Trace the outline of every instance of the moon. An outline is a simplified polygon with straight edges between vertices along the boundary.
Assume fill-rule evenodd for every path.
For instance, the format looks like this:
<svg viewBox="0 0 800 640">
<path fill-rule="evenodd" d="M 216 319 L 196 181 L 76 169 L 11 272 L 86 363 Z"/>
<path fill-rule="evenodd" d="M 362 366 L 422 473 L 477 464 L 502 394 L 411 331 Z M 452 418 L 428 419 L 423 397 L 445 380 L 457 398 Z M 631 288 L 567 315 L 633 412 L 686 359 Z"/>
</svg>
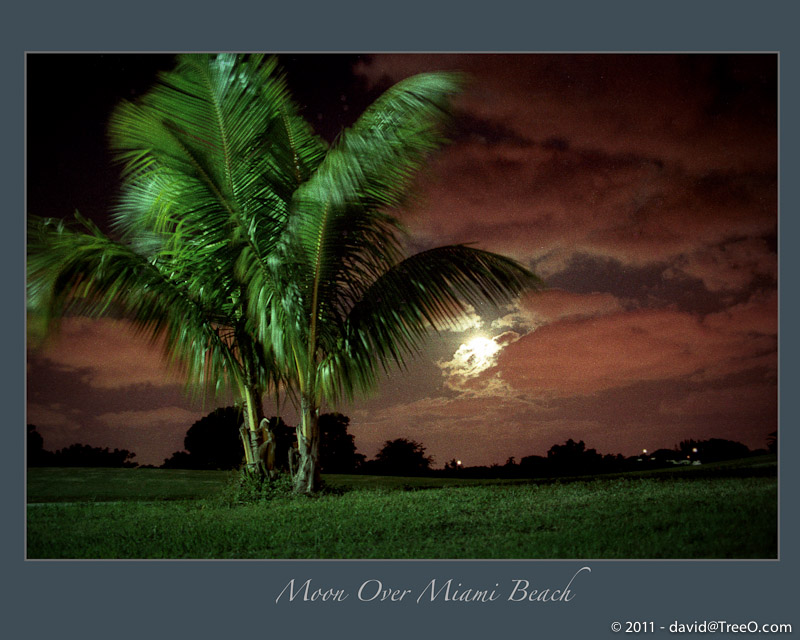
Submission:
<svg viewBox="0 0 800 640">
<path fill-rule="evenodd" d="M 480 363 L 487 364 L 491 361 L 492 357 L 500 350 L 500 346 L 495 341 L 482 336 L 476 336 L 470 340 L 464 345 L 469 354 L 474 356 L 475 360 Z"/>
<path fill-rule="evenodd" d="M 496 356 L 503 347 L 494 340 L 483 335 L 475 335 L 459 346 L 449 361 L 441 361 L 437 363 L 447 378 L 465 379 L 475 377 L 496 364 Z"/>
</svg>

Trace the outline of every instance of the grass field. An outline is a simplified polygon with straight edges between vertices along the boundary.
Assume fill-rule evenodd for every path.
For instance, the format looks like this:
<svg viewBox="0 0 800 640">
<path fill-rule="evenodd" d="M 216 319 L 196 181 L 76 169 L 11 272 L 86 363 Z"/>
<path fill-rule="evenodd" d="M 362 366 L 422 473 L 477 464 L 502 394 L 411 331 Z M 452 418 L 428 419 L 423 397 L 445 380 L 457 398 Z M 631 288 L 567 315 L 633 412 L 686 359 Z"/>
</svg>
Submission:
<svg viewBox="0 0 800 640">
<path fill-rule="evenodd" d="M 230 478 L 230 473 L 149 469 L 32 469 L 28 471 L 27 558 L 408 558 L 775 558 L 777 554 L 777 476 L 774 456 L 696 467 L 575 479 L 498 481 L 432 478 L 387 478 L 367 476 L 326 476 L 327 483 L 344 491 L 340 494 L 308 498 L 281 498 L 267 503 L 232 506 L 217 498 Z"/>
</svg>

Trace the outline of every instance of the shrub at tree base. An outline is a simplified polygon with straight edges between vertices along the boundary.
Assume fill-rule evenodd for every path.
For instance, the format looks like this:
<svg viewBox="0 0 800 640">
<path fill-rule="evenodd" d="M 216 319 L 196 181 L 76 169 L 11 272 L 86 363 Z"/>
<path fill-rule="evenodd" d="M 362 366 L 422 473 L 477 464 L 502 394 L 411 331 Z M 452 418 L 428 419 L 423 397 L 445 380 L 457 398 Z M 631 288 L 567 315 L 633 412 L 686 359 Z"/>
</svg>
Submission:
<svg viewBox="0 0 800 640">
<path fill-rule="evenodd" d="M 265 477 L 259 474 L 253 474 L 246 469 L 242 469 L 232 475 L 231 479 L 219 496 L 219 500 L 222 504 L 235 505 L 259 503 L 284 498 L 288 498 L 294 495 L 292 479 L 289 474 L 280 474 L 274 478 Z"/>
<path fill-rule="evenodd" d="M 235 473 L 216 499 L 211 501 L 217 504 L 232 506 L 251 504 L 266 503 L 274 501 L 301 500 L 327 495 L 341 495 L 349 490 L 345 487 L 333 487 L 322 481 L 319 491 L 312 496 L 295 492 L 292 478 L 290 474 L 282 473 L 271 479 L 260 475 L 251 473 L 245 468 Z"/>
</svg>

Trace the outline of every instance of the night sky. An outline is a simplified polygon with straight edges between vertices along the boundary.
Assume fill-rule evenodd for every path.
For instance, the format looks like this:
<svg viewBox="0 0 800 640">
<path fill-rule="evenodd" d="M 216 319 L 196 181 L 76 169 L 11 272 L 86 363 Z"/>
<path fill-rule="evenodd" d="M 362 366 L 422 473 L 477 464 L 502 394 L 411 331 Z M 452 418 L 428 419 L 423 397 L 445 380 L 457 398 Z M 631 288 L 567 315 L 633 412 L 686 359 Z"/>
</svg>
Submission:
<svg viewBox="0 0 800 640">
<path fill-rule="evenodd" d="M 777 55 L 562 55 L 282 55 L 296 99 L 319 132 L 331 141 L 387 86 L 408 75 L 435 69 L 464 69 L 473 78 L 461 99 L 452 144 L 436 157 L 420 180 L 420 203 L 400 215 L 409 228 L 408 247 L 415 251 L 442 244 L 466 242 L 516 258 L 542 276 L 548 288 L 506 309 L 474 309 L 460 326 L 434 336 L 406 371 L 393 372 L 371 397 L 337 409 L 350 416 L 358 450 L 371 458 L 387 438 L 408 437 L 424 444 L 438 467 L 455 457 L 467 465 L 503 463 L 509 456 L 544 455 L 550 447 L 572 437 L 601 452 L 631 454 L 675 445 L 683 439 L 727 438 L 761 449 L 777 426 Z M 158 346 L 133 337 L 122 320 L 67 318 L 59 340 L 28 354 L 27 422 L 37 425 L 50 451 L 76 442 L 135 451 L 139 464 L 159 464 L 182 445 L 187 427 L 225 400 L 192 403 L 183 393 L 181 380 L 165 371 Z M 118 186 L 118 172 L 105 148 L 105 126 L 111 109 L 122 98 L 136 96 L 149 86 L 157 69 L 171 67 L 171 56 L 55 55 L 28 55 L 27 102 L 27 211 L 41 216 L 70 217 L 75 208 L 105 228 Z M 267 399 L 265 412 L 276 413 Z"/>
</svg>

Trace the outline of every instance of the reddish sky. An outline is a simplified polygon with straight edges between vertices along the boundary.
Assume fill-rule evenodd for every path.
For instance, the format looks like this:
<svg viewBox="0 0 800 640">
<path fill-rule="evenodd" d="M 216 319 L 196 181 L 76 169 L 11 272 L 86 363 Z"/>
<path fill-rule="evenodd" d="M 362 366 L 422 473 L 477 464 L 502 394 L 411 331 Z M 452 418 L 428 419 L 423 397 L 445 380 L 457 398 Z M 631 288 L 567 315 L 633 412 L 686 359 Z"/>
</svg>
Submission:
<svg viewBox="0 0 800 640">
<path fill-rule="evenodd" d="M 411 249 L 463 241 L 511 256 L 532 267 L 549 287 L 504 310 L 477 309 L 458 327 L 434 337 L 406 372 L 394 372 L 370 398 L 338 409 L 349 415 L 358 450 L 371 458 L 387 438 L 408 437 L 423 443 L 439 465 L 458 457 L 465 465 L 503 463 L 509 456 L 544 455 L 551 446 L 572 437 L 603 453 L 632 453 L 673 446 L 683 439 L 728 438 L 760 449 L 777 424 L 777 61 L 776 55 L 390 55 L 287 60 L 310 119 L 330 136 L 388 83 L 426 69 L 462 69 L 474 79 L 459 104 L 462 114 L 453 144 L 437 157 L 421 181 L 421 203 L 401 215 L 410 230 Z M 28 355 L 28 422 L 37 425 L 49 450 L 76 442 L 134 450 L 140 463 L 158 464 L 181 446 L 187 427 L 217 405 L 191 403 L 165 372 L 158 349 L 132 337 L 121 321 L 67 319 L 60 340 Z M 155 63 L 126 65 L 114 75 L 112 90 L 77 94 L 75 110 L 61 121 L 36 117 L 37 104 L 44 110 L 45 93 L 36 91 L 37 65 L 29 65 L 28 208 L 33 214 L 67 216 L 75 207 L 103 223 L 107 194 L 115 174 L 102 153 L 102 124 L 117 98 L 148 86 Z M 69 129 L 68 141 L 44 162 L 42 141 Z M 95 75 L 109 71 L 92 59 Z"/>
</svg>

